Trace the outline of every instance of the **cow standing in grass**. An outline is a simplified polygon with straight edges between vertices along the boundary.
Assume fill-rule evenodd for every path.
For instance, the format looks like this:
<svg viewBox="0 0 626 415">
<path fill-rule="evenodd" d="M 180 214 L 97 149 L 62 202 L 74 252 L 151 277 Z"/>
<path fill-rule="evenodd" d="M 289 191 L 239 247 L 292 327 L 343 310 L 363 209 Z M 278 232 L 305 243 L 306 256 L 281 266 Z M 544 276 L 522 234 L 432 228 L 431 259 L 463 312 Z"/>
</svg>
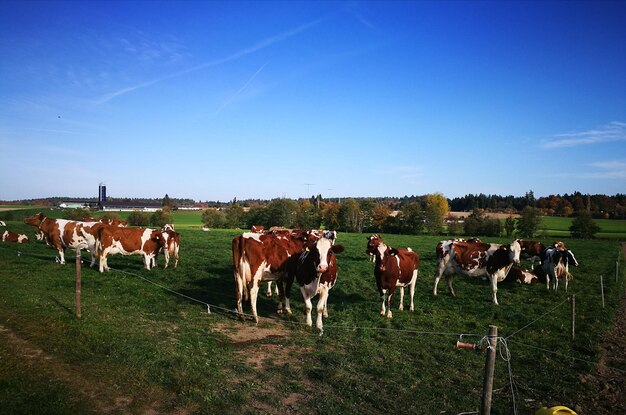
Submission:
<svg viewBox="0 0 626 415">
<path fill-rule="evenodd" d="M 469 276 L 480 277 L 485 275 L 490 279 L 492 290 L 492 300 L 494 304 L 498 305 L 497 294 L 497 284 L 505 279 L 514 262 L 519 264 L 519 257 L 521 250 L 520 243 L 516 240 L 509 244 L 494 244 L 463 242 L 451 240 L 440 242 L 437 246 L 436 251 L 438 262 L 432 294 L 437 295 L 437 286 L 441 277 L 446 276 L 448 285 L 451 295 L 456 296 L 451 282 L 457 273 Z"/>
<path fill-rule="evenodd" d="M 330 289 L 334 286 L 337 278 L 337 266 L 335 253 L 339 253 L 344 251 L 344 247 L 340 245 L 334 245 L 333 240 L 325 237 L 318 238 L 311 234 L 305 243 L 305 248 L 298 258 L 295 276 L 301 288 L 300 289 L 305 303 L 306 313 L 306 321 L 307 325 L 312 326 L 312 316 L 311 318 L 312 304 L 311 299 L 315 296 L 319 294 L 319 300 L 317 304 L 317 317 L 316 326 L 321 332 L 323 329 L 323 324 L 322 317 L 328 317 L 327 304 Z"/>
<path fill-rule="evenodd" d="M 410 311 L 414 311 L 414 298 L 415 286 L 418 274 L 419 262 L 419 257 L 418 253 L 411 250 L 411 248 L 403 249 L 394 248 L 383 243 L 380 235 L 374 235 L 368 238 L 366 252 L 375 257 L 375 266 L 374 273 L 378 290 L 382 301 L 381 311 L 380 314 L 388 318 L 392 318 L 391 304 L 396 287 L 400 287 L 400 299 L 399 310 L 403 310 L 404 288 L 409 285 L 410 297 Z"/>
</svg>

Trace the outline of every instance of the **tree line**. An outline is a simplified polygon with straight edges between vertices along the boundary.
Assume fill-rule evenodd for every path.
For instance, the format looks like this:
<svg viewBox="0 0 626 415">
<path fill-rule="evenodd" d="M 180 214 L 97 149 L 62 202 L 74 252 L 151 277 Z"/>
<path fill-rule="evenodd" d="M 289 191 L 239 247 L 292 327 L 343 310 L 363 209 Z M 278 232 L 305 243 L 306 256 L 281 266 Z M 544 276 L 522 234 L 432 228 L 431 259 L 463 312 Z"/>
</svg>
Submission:
<svg viewBox="0 0 626 415">
<path fill-rule="evenodd" d="M 254 226 L 261 225 L 268 229 L 272 227 L 311 229 L 324 228 L 347 232 L 368 233 L 418 234 L 458 236 L 516 236 L 530 238 L 537 236 L 543 213 L 539 208 L 528 206 L 522 209 L 521 217 L 514 219 L 511 215 L 503 221 L 488 216 L 485 210 L 476 208 L 464 218 L 460 219 L 449 216 L 450 207 L 447 199 L 440 192 L 402 203 L 398 210 L 392 210 L 388 203 L 376 202 L 371 199 L 346 199 L 341 202 L 323 201 L 318 197 L 296 201 L 289 199 L 274 199 L 265 204 L 258 204 L 245 208 L 236 202 L 222 208 L 207 208 L 202 215 L 202 223 L 209 228 L 235 228 L 248 229 Z M 593 222 L 591 214 L 584 210 L 579 212 L 571 230 L 573 237 L 584 238 L 593 238 L 600 228 Z"/>
</svg>

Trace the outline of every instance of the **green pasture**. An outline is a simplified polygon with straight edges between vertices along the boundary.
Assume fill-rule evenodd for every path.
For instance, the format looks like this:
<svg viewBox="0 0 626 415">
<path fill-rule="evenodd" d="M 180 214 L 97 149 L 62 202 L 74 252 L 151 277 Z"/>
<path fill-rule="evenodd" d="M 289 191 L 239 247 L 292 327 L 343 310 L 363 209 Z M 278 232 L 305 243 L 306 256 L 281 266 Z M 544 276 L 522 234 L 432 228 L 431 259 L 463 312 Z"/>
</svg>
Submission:
<svg viewBox="0 0 626 415">
<path fill-rule="evenodd" d="M 549 293 L 543 285 L 500 284 L 498 295 L 501 306 L 492 305 L 489 285 L 482 280 L 459 276 L 455 280 L 456 299 L 448 295 L 445 281 L 441 281 L 437 298 L 431 294 L 435 262 L 434 246 L 441 237 L 382 235 L 387 244 L 398 247 L 410 246 L 421 254 L 420 276 L 416 287 L 415 312 L 397 310 L 399 295 L 395 295 L 393 320 L 382 318 L 371 265 L 365 253 L 366 235 L 340 233 L 338 241 L 347 249 L 338 256 L 339 278 L 330 295 L 324 334 L 304 325 L 303 302 L 297 286 L 291 291 L 293 316 L 276 315 L 277 299 L 261 293 L 257 302 L 261 323 L 241 322 L 231 312 L 235 306 L 230 245 L 236 230 L 201 231 L 193 227 L 194 214 L 175 213 L 177 229 L 181 234 L 181 259 L 177 269 L 143 270 L 140 257 L 112 256 L 108 263 L 114 270 L 105 274 L 82 266 L 82 319 L 74 316 L 75 272 L 73 252 L 67 253 L 68 265 L 55 263 L 56 252 L 39 242 L 21 245 L 0 244 L 0 391 L 1 413 L 14 414 L 184 413 L 189 414 L 256 414 L 260 413 L 355 414 L 403 413 L 416 414 L 454 414 L 479 410 L 485 354 L 454 347 L 457 340 L 478 343 L 492 323 L 499 327 L 499 335 L 507 339 L 519 413 L 530 414 L 542 406 L 563 405 L 582 408 L 581 413 L 595 413 L 589 398 L 601 393 L 578 380 L 596 369 L 599 336 L 613 324 L 616 307 L 624 291 L 624 272 L 617 283 L 613 275 L 619 244 L 611 240 L 580 241 L 565 239 L 580 261 L 569 290 L 577 295 L 577 338 L 570 341 L 570 308 L 566 292 Z M 497 356 L 492 414 L 513 414 L 508 364 Z M 600 305 L 599 275 L 605 275 L 606 309 Z M 6 225 L 33 236 L 33 230 L 17 220 Z M 205 303 L 213 305 L 209 315 Z"/>
</svg>

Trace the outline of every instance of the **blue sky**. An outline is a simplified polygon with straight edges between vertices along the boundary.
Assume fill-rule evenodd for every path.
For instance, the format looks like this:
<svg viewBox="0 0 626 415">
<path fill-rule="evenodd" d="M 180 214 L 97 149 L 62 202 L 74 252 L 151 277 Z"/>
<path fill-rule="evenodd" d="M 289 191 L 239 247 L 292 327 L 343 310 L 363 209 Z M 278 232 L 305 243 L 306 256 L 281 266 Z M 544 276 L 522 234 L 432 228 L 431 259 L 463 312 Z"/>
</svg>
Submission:
<svg viewBox="0 0 626 415">
<path fill-rule="evenodd" d="M 104 181 L 113 197 L 188 197 L 197 200 L 297 197 L 320 193 L 326 197 L 402 196 L 441 192 L 449 198 L 474 193 L 522 195 L 532 189 L 537 196 L 575 192 L 616 194 L 626 192 L 626 2 L 131 2 L 54 2 L 2 1 L 0 11 L 0 200 L 57 196 L 96 197 L 98 184 Z"/>
</svg>

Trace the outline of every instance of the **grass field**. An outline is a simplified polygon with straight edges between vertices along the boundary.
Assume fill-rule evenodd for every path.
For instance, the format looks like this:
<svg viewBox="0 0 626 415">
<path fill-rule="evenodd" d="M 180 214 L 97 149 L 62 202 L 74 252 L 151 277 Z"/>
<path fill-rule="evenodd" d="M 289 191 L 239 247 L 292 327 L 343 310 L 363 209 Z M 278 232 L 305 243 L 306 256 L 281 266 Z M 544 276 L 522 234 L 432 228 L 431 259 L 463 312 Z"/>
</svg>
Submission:
<svg viewBox="0 0 626 415">
<path fill-rule="evenodd" d="M 55 252 L 39 242 L 21 246 L 0 244 L 0 392 L 1 412 L 13 414 L 178 413 L 218 414 L 294 413 L 355 414 L 401 413 L 424 414 L 453 414 L 479 410 L 484 354 L 453 347 L 462 333 L 465 342 L 478 342 L 493 323 L 507 340 L 519 414 L 532 413 L 541 406 L 565 405 L 579 408 L 579 414 L 595 413 L 588 397 L 600 394 L 579 382 L 582 377 L 596 369 L 598 337 L 612 324 L 617 303 L 624 291 L 623 272 L 619 283 L 613 279 L 618 243 L 610 240 L 580 241 L 566 240 L 582 265 L 571 270 L 575 277 L 569 292 L 577 294 L 577 337 L 573 343 L 569 338 L 569 306 L 565 292 L 551 293 L 542 286 L 501 285 L 498 296 L 501 306 L 491 304 L 488 283 L 462 276 L 455 279 L 456 298 L 450 297 L 444 284 L 440 284 L 438 297 L 431 294 L 435 263 L 434 246 L 441 237 L 382 235 L 385 241 L 396 247 L 410 246 L 421 253 L 420 277 L 417 284 L 415 313 L 395 311 L 392 321 L 380 316 L 372 266 L 364 252 L 367 235 L 339 233 L 339 241 L 347 250 L 338 256 L 339 278 L 330 295 L 324 335 L 304 326 L 303 304 L 298 288 L 292 291 L 292 317 L 279 317 L 276 313 L 276 299 L 261 294 L 258 303 L 262 323 L 241 322 L 230 312 L 234 307 L 230 242 L 237 230 L 198 230 L 192 213 L 174 217 L 181 236 L 181 259 L 178 269 L 142 270 L 140 257 L 111 256 L 109 263 L 115 270 L 103 275 L 89 268 L 82 268 L 82 319 L 74 317 L 75 270 L 69 253 L 67 266 L 54 263 Z M 492 414 L 511 414 L 513 405 L 507 362 L 497 357 Z M 599 274 L 606 275 L 606 310 L 600 307 Z M 12 229 L 33 234 L 32 229 L 16 220 L 6 224 Z M 150 283 L 147 279 L 185 296 L 176 294 Z M 205 303 L 213 305 L 209 316 Z"/>
</svg>

